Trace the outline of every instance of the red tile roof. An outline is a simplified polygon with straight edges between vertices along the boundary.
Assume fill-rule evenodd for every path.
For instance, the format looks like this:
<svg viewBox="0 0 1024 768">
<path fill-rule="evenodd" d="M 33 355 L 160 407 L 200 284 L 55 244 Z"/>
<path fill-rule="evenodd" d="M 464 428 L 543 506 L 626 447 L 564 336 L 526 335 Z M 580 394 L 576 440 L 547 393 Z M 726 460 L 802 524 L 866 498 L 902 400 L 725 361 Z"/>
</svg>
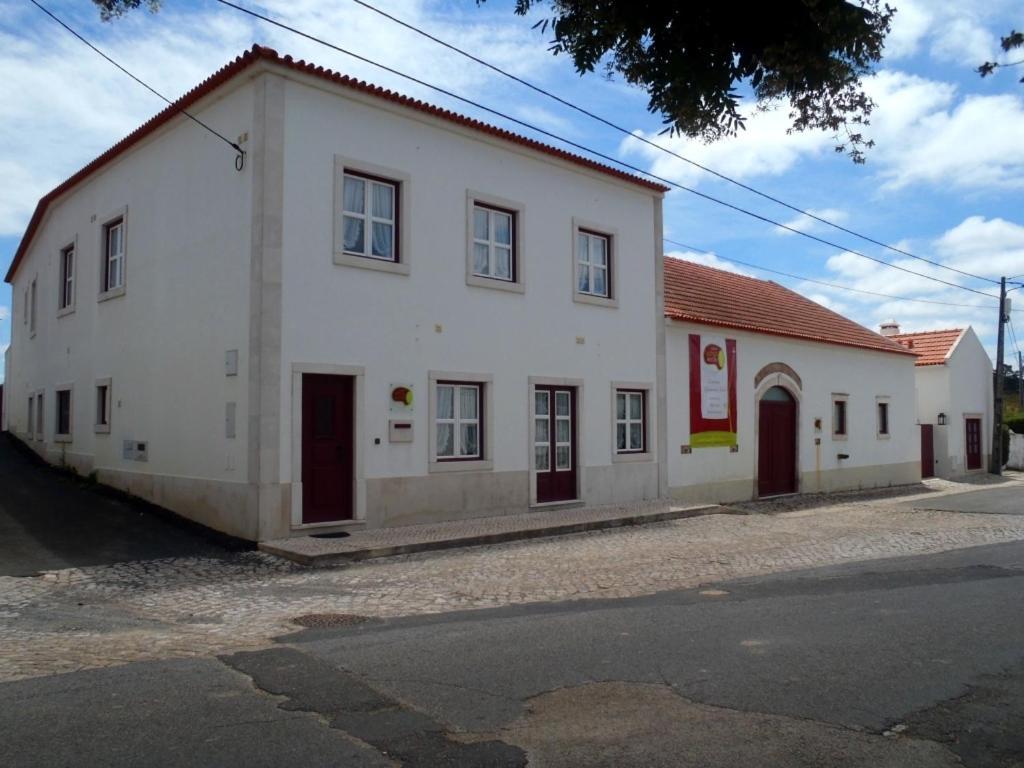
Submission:
<svg viewBox="0 0 1024 768">
<path fill-rule="evenodd" d="M 296 62 L 291 56 L 281 56 L 271 48 L 256 45 L 226 65 L 88 164 L 40 199 L 4 280 L 10 283 L 38 228 L 49 204 L 178 115 L 257 62 L 267 61 L 325 80 L 352 90 L 373 96 L 537 151 L 632 184 L 661 193 L 669 191 L 668 187 L 587 158 L 460 114 L 397 93 L 301 60 Z"/>
<path fill-rule="evenodd" d="M 940 330 L 901 334 L 889 337 L 918 355 L 915 366 L 944 365 L 947 355 L 963 333 L 963 329 L 946 329 Z"/>
<path fill-rule="evenodd" d="M 743 330 L 759 333 L 906 355 L 912 354 L 898 344 L 776 283 L 752 278 L 670 257 L 665 257 L 665 315 L 670 319 Z"/>
</svg>

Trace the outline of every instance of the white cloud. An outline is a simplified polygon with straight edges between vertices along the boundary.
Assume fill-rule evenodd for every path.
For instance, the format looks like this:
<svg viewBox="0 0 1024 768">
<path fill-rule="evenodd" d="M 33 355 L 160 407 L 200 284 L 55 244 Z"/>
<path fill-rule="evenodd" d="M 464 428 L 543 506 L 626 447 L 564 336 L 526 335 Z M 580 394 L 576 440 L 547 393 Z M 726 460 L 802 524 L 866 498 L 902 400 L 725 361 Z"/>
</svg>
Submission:
<svg viewBox="0 0 1024 768">
<path fill-rule="evenodd" d="M 943 262 L 969 272 L 991 276 L 1014 276 L 1024 273 L 1024 227 L 1000 218 L 986 219 L 982 216 L 971 216 L 945 233 L 935 241 L 934 245 Z"/>
<path fill-rule="evenodd" d="M 791 169 L 801 157 L 820 155 L 829 150 L 834 142 L 830 137 L 821 132 L 786 133 L 790 124 L 789 109 L 782 107 L 759 113 L 751 104 L 740 110 L 747 119 L 746 128 L 734 136 L 709 144 L 682 136 L 672 136 L 636 131 L 637 135 L 684 156 L 695 162 L 738 180 L 747 180 L 758 177 L 780 175 Z M 620 153 L 637 156 L 649 161 L 651 173 L 688 185 L 711 178 L 708 174 L 691 164 L 687 163 L 633 138 L 625 138 L 621 144 Z"/>
<path fill-rule="evenodd" d="M 739 266 L 718 257 L 713 253 L 686 251 L 672 251 L 666 253 L 666 256 L 714 268 L 749 277 L 755 276 Z"/>
<path fill-rule="evenodd" d="M 800 214 L 783 224 L 790 229 L 775 226 L 772 231 L 783 236 L 796 234 L 792 230 L 800 232 L 807 232 L 820 229 L 828 229 L 827 225 L 807 215 Z M 848 214 L 845 210 L 834 208 L 824 208 L 822 209 L 807 209 L 809 214 L 842 225 L 848 218 Z"/>
<path fill-rule="evenodd" d="M 9 307 L 0 304 L 0 321 L 4 321 L 10 319 L 10 311 Z"/>
<path fill-rule="evenodd" d="M 942 3 L 931 0 L 895 0 L 896 12 L 890 33 L 885 43 L 885 56 L 888 61 L 909 57 L 927 50 L 933 58 L 973 68 L 993 56 L 998 40 L 991 30 L 1011 7 L 1010 3 L 999 0 L 978 1 L 964 0 Z"/>
</svg>

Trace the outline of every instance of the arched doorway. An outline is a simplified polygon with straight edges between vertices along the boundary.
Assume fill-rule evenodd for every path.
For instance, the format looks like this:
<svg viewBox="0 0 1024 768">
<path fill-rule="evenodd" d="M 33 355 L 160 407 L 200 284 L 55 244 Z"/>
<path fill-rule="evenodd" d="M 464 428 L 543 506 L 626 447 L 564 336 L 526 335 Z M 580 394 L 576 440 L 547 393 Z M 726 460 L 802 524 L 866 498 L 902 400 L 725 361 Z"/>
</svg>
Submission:
<svg viewBox="0 0 1024 768">
<path fill-rule="evenodd" d="M 797 410 L 793 396 L 784 387 L 772 386 L 762 396 L 759 407 L 758 454 L 758 495 L 762 497 L 796 492 Z"/>
</svg>

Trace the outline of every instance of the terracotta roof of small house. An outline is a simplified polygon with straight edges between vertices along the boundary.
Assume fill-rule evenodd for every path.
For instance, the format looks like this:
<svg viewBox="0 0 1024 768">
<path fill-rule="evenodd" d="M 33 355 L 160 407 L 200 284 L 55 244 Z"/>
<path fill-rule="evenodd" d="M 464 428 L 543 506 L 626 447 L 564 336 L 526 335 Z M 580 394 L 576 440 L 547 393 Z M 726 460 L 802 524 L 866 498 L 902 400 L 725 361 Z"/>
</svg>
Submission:
<svg viewBox="0 0 1024 768">
<path fill-rule="evenodd" d="M 918 358 L 915 365 L 920 366 L 939 365 L 944 364 L 949 353 L 963 333 L 965 329 L 945 329 L 893 335 L 891 338 L 916 354 Z"/>
<path fill-rule="evenodd" d="M 844 317 L 777 283 L 760 280 L 670 257 L 665 257 L 665 314 L 669 319 L 743 330 L 752 332 L 906 355 L 912 354 L 902 346 Z"/>
<path fill-rule="evenodd" d="M 650 190 L 662 193 L 669 191 L 668 187 L 639 176 L 466 116 L 383 88 L 302 60 L 295 61 L 290 55 L 280 56 L 275 50 L 255 44 L 251 49 L 223 67 L 71 176 L 40 199 L 5 277 L 6 283 L 11 281 L 40 224 L 49 204 L 151 134 L 185 110 L 259 61 L 272 62 L 302 73 L 322 79 L 355 91 L 375 97 L 523 146 L 559 159 Z"/>
</svg>

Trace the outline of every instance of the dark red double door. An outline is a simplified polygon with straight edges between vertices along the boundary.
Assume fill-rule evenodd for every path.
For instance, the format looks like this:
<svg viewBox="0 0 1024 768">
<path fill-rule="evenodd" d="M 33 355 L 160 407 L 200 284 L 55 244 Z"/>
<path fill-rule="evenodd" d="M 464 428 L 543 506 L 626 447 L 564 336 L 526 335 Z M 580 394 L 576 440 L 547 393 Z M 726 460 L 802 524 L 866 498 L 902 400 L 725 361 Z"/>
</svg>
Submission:
<svg viewBox="0 0 1024 768">
<path fill-rule="evenodd" d="M 779 387 L 772 387 L 759 403 L 758 448 L 758 495 L 762 497 L 793 493 L 797 491 L 796 468 L 797 438 L 796 403 L 786 390 Z"/>
<path fill-rule="evenodd" d="M 354 378 L 347 376 L 304 374 L 302 380 L 302 524 L 321 523 L 351 519 L 354 511 L 354 479 L 355 457 L 354 422 Z"/>
<path fill-rule="evenodd" d="M 975 470 L 982 469 L 982 432 L 981 419 L 977 418 L 966 418 L 965 423 L 966 447 L 966 466 L 967 470 Z"/>
<path fill-rule="evenodd" d="M 577 480 L 577 397 L 575 387 L 536 386 L 534 392 L 533 412 L 534 424 L 534 466 L 536 478 L 537 503 L 543 503 L 574 500 L 578 497 Z"/>
</svg>

